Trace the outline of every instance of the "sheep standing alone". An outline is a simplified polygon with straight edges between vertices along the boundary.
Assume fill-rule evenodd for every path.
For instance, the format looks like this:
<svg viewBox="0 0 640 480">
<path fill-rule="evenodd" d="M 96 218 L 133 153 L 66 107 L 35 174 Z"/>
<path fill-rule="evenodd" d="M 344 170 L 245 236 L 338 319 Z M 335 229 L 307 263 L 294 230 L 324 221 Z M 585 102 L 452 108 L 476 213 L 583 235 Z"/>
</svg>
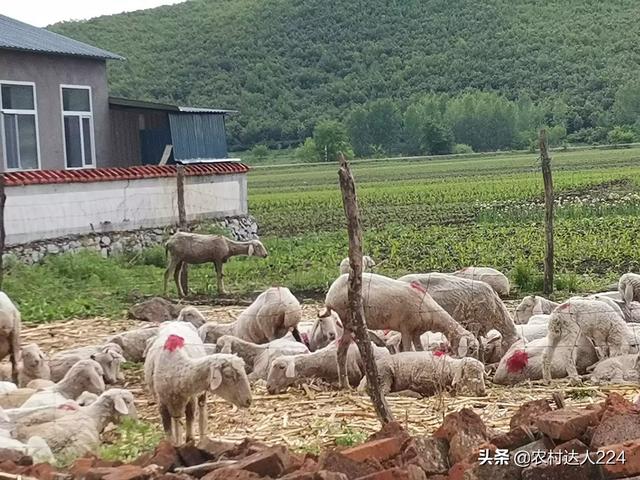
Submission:
<svg viewBox="0 0 640 480">
<path fill-rule="evenodd" d="M 168 239 L 165 245 L 165 250 L 169 258 L 168 265 L 164 274 L 164 294 L 166 295 L 168 281 L 171 274 L 173 274 L 179 296 L 185 296 L 180 280 L 180 274 L 184 264 L 194 264 L 213 263 L 216 271 L 218 295 L 226 293 L 223 281 L 223 265 L 233 256 L 243 255 L 264 258 L 268 255 L 267 250 L 259 240 L 253 240 L 246 242 L 240 242 L 218 235 L 208 235 L 183 232 L 177 232 Z"/>
<path fill-rule="evenodd" d="M 554 309 L 559 306 L 559 303 L 554 302 L 540 296 L 531 295 L 523 298 L 519 305 L 516 308 L 514 316 L 514 322 L 517 324 L 525 324 L 532 316 L 542 314 L 551 314 Z"/>
<path fill-rule="evenodd" d="M 291 330 L 297 341 L 302 341 L 297 330 L 297 326 L 302 317 L 302 310 L 299 302 L 287 287 L 271 287 L 259 295 L 253 303 L 238 316 L 236 321 L 226 324 L 208 323 L 199 328 L 199 332 L 202 340 L 208 343 L 215 343 L 222 335 L 231 335 L 252 343 L 261 344 L 269 342 L 284 336 Z"/>
<path fill-rule="evenodd" d="M 626 303 L 630 303 L 633 301 L 640 302 L 640 274 L 628 273 L 621 276 L 619 282 L 618 286 L 618 290 L 622 299 Z"/>
<path fill-rule="evenodd" d="M 65 375 L 78 361 L 90 359 L 94 360 L 102 366 L 104 373 L 104 379 L 107 384 L 114 384 L 118 381 L 120 364 L 124 361 L 123 351 L 121 347 L 114 343 L 108 343 L 103 345 L 80 347 L 75 349 L 59 352 L 50 359 L 51 380 L 58 383 Z"/>
<path fill-rule="evenodd" d="M 193 425 L 196 397 L 199 411 L 199 432 L 201 440 L 205 437 L 207 421 L 206 404 L 206 392 L 211 391 L 233 404 L 242 407 L 248 407 L 251 402 L 251 392 L 244 365 L 244 361 L 235 355 L 223 354 L 206 355 L 206 351 L 196 329 L 191 324 L 183 322 L 168 322 L 160 326 L 159 334 L 152 342 L 147 352 L 144 368 L 145 381 L 158 405 L 165 434 L 175 444 L 180 444 L 182 440 L 180 421 L 182 417 L 186 418 L 186 436 L 188 441 L 194 438 Z"/>
<path fill-rule="evenodd" d="M 29 382 L 35 379 L 39 379 L 50 380 L 50 369 L 48 359 L 35 342 L 21 348 L 21 360 L 19 364 L 18 386 L 22 387 L 26 387 Z M 0 365 L 0 379 L 4 380 L 8 379 L 11 375 L 10 369 L 6 368 L 9 365 Z"/>
<path fill-rule="evenodd" d="M 456 354 L 460 356 L 477 354 L 478 343 L 473 334 L 458 323 L 439 305 L 431 297 L 420 284 L 409 283 L 370 273 L 363 273 L 362 278 L 363 306 L 367 327 L 374 330 L 395 330 L 401 333 L 403 350 L 410 351 L 412 343 L 416 350 L 423 350 L 420 336 L 427 331 L 438 331 L 444 333 Z M 325 312 L 319 315 L 325 317 L 335 311 L 343 322 L 344 330 L 338 350 L 338 365 L 342 387 L 347 387 L 346 366 L 346 357 L 348 346 L 352 339 L 352 327 L 347 322 L 349 308 L 347 289 L 349 274 L 343 274 L 334 281 L 325 297 Z"/>
<path fill-rule="evenodd" d="M 363 272 L 370 272 L 376 265 L 375 261 L 369 256 L 364 255 L 362 259 L 362 264 Z M 350 261 L 349 257 L 345 257 L 340 263 L 339 268 L 340 274 L 348 274 L 350 271 Z"/>
<path fill-rule="evenodd" d="M 20 342 L 21 322 L 20 313 L 16 307 L 10 299 L 5 293 L 0 291 L 0 361 L 9 355 L 12 368 L 11 378 L 13 382 L 17 384 L 19 380 Z"/>
<path fill-rule="evenodd" d="M 560 344 L 569 345 L 574 344 L 581 334 L 593 341 L 599 359 L 611 356 L 627 354 L 629 349 L 629 339 L 632 334 L 620 314 L 609 303 L 598 300 L 572 298 L 555 309 L 551 315 L 548 325 L 547 345 L 542 357 L 543 371 L 543 379 L 547 384 L 551 379 L 551 362 Z M 559 353 L 566 364 L 567 373 L 573 384 L 580 381 L 576 367 L 576 349 L 561 348 Z"/>
<path fill-rule="evenodd" d="M 472 395 L 485 396 L 484 366 L 480 361 L 467 357 L 460 359 L 456 359 L 444 354 L 437 355 L 430 352 L 402 352 L 377 359 L 378 375 L 382 394 L 386 395 L 390 393 L 410 391 L 425 396 L 435 395 L 445 390 L 452 389 L 458 393 L 465 392 Z M 366 376 L 359 385 L 359 390 L 363 390 L 367 384 Z"/>
<path fill-rule="evenodd" d="M 482 281 L 486 283 L 501 297 L 508 297 L 510 290 L 510 283 L 508 278 L 501 272 L 495 269 L 488 267 L 467 267 L 453 273 L 454 276 L 471 280 Z"/>
</svg>

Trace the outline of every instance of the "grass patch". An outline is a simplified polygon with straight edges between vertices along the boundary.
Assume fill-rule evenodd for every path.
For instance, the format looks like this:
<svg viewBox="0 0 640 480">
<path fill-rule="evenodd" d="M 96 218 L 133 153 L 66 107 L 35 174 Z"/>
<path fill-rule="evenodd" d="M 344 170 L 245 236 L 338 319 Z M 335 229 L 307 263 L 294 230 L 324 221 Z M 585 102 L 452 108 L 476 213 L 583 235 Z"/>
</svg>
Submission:
<svg viewBox="0 0 640 480">
<path fill-rule="evenodd" d="M 99 457 L 108 460 L 117 460 L 125 462 L 129 462 L 137 458 L 148 451 L 152 451 L 158 443 L 164 436 L 157 426 L 153 424 L 128 418 L 124 418 L 122 422 L 117 428 L 115 435 L 116 437 L 114 442 L 110 444 L 101 446 L 99 453 Z"/>
<path fill-rule="evenodd" d="M 337 437 L 335 441 L 337 446 L 350 447 L 364 442 L 368 437 L 367 433 L 357 429 L 347 426 L 343 430 Z"/>
</svg>

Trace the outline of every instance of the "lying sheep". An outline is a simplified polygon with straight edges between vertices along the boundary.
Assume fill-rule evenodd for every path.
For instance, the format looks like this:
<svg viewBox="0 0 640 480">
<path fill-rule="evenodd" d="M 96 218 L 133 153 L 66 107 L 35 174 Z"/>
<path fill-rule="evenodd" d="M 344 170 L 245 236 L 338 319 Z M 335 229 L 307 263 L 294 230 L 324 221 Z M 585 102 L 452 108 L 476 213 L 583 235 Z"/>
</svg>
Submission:
<svg viewBox="0 0 640 480">
<path fill-rule="evenodd" d="M 364 255 L 362 259 L 362 268 L 363 272 L 370 272 L 376 265 L 375 261 L 369 256 Z M 350 271 L 350 260 L 348 256 L 341 261 L 339 268 L 340 274 L 348 274 Z"/>
<path fill-rule="evenodd" d="M 420 339 L 423 349 L 427 351 L 448 351 L 449 349 L 448 341 L 442 332 L 434 332 L 428 331 L 421 335 Z M 386 345 L 391 350 L 397 352 L 401 352 L 401 335 L 399 332 L 391 331 L 384 336 Z"/>
<path fill-rule="evenodd" d="M 536 324 L 527 324 L 521 325 L 517 325 L 516 328 L 519 338 L 525 341 L 526 344 L 534 340 L 547 337 L 548 331 L 548 326 L 546 323 Z"/>
<path fill-rule="evenodd" d="M 637 384 L 640 380 L 640 356 L 636 353 L 612 357 L 602 360 L 588 368 L 589 374 L 584 376 L 583 379 L 588 379 L 597 385 L 630 383 Z"/>
<path fill-rule="evenodd" d="M 35 379 L 42 379 L 46 380 L 50 379 L 50 369 L 48 359 L 35 342 L 24 346 L 21 350 L 21 360 L 19 364 L 18 386 L 25 387 L 31 381 Z M 0 365 L 0 378 L 6 380 L 10 377 L 11 373 L 8 365 Z"/>
<path fill-rule="evenodd" d="M 180 311 L 179 315 L 176 320 L 179 321 L 184 321 L 192 324 L 194 327 L 199 328 L 206 323 L 206 319 L 197 307 L 193 306 L 186 306 Z"/>
<path fill-rule="evenodd" d="M 186 436 L 188 441 L 194 438 L 193 426 L 196 398 L 199 411 L 199 433 L 201 439 L 205 438 L 207 421 L 206 402 L 206 392 L 210 391 L 220 396 L 229 402 L 240 407 L 248 407 L 251 402 L 251 391 L 245 370 L 244 361 L 235 355 L 223 354 L 207 354 L 196 329 L 191 324 L 183 322 L 168 322 L 160 326 L 159 334 L 152 342 L 147 352 L 144 368 L 145 381 L 158 406 L 165 434 L 175 444 L 183 443 L 180 421 L 181 417 L 186 417 Z"/>
<path fill-rule="evenodd" d="M 213 263 L 216 271 L 218 294 L 226 293 L 223 281 L 223 265 L 233 256 L 243 255 L 264 258 L 268 256 L 267 250 L 259 240 L 253 240 L 246 242 L 240 242 L 218 235 L 208 235 L 184 232 L 177 232 L 165 243 L 165 248 L 169 261 L 164 276 L 164 296 L 166 294 L 169 277 L 173 274 L 179 296 L 183 298 L 184 294 L 180 280 L 180 274 L 184 264 L 194 264 Z"/>
<path fill-rule="evenodd" d="M 10 299 L 5 293 L 0 291 L 0 361 L 9 355 L 12 368 L 11 377 L 13 383 L 18 384 L 19 380 L 20 342 L 21 324 L 20 313 L 16 307 Z"/>
<path fill-rule="evenodd" d="M 501 344 L 502 352 L 506 351 L 518 338 L 514 322 L 502 301 L 491 287 L 483 282 L 461 278 L 452 275 L 440 273 L 431 273 L 423 274 L 406 275 L 398 280 L 405 282 L 419 282 L 434 300 L 440 306 L 463 327 L 474 334 L 479 340 L 494 328 L 502 335 Z"/>
<path fill-rule="evenodd" d="M 516 308 L 514 318 L 514 322 L 517 324 L 523 324 L 527 323 L 530 317 L 534 315 L 545 314 L 551 314 L 554 309 L 559 305 L 559 303 L 553 302 L 543 297 L 534 295 L 530 295 L 523 298 L 520 304 Z"/>
<path fill-rule="evenodd" d="M 144 354 L 148 340 L 155 337 L 158 333 L 159 327 L 155 326 L 150 326 L 123 332 L 108 338 L 106 342 L 115 344 L 121 347 L 125 360 L 132 362 L 140 362 L 144 361 Z"/>
<path fill-rule="evenodd" d="M 74 458 L 90 453 L 96 453 L 101 444 L 101 434 L 109 423 L 118 424 L 123 417 L 137 418 L 133 395 L 129 391 L 121 389 L 110 389 L 101 394 L 99 398 L 90 405 L 68 415 L 61 416 L 53 421 L 49 422 L 17 427 L 17 438 L 22 441 L 26 438 L 37 434 L 43 438 L 58 458 Z"/>
<path fill-rule="evenodd" d="M 526 325 L 547 325 L 549 321 L 551 315 L 549 314 L 535 314 L 530 317 L 526 323 Z"/>
<path fill-rule="evenodd" d="M 281 356 L 285 356 L 309 353 L 309 349 L 302 343 L 295 341 L 295 339 L 280 339 L 261 345 L 248 342 L 232 336 L 225 335 L 219 338 L 217 342 L 218 353 L 233 354 L 237 355 L 244 360 L 248 378 L 251 381 L 262 379 L 266 380 L 269 372 L 269 368 L 273 360 Z"/>
<path fill-rule="evenodd" d="M 548 326 L 547 345 L 542 357 L 543 369 L 543 378 L 546 384 L 551 380 L 551 363 L 559 344 L 569 345 L 574 344 L 581 334 L 593 341 L 599 359 L 620 355 L 627 354 L 629 349 L 629 339 L 632 334 L 620 314 L 607 302 L 596 300 L 573 298 L 557 307 L 551 315 Z M 560 354 L 566 364 L 567 372 L 572 383 L 579 383 L 580 379 L 576 367 L 576 349 L 561 349 Z"/>
<path fill-rule="evenodd" d="M 374 330 L 395 330 L 400 332 L 402 336 L 401 342 L 403 350 L 410 351 L 412 345 L 418 350 L 423 350 L 420 336 L 427 331 L 440 331 L 446 336 L 455 353 L 460 356 L 478 354 L 478 343 L 473 334 L 458 323 L 439 305 L 432 298 L 419 283 L 409 283 L 370 273 L 363 273 L 362 278 L 363 306 L 367 327 Z M 347 288 L 349 274 L 343 274 L 334 281 L 325 298 L 325 312 L 319 315 L 326 318 L 334 310 L 343 322 L 344 332 L 338 351 L 338 364 L 341 369 L 340 379 L 343 387 L 347 387 L 346 366 L 346 355 L 353 329 L 347 322 L 349 307 Z"/>
<path fill-rule="evenodd" d="M 529 380 L 534 381 L 543 379 L 542 355 L 547 345 L 547 338 L 543 337 L 526 343 L 521 340 L 512 345 L 500 361 L 493 378 L 494 383 L 502 385 L 514 385 Z M 575 351 L 576 367 L 578 372 L 585 373 L 588 367 L 599 360 L 592 342 L 583 335 L 579 335 L 575 343 L 560 343 L 557 348 L 570 352 Z M 552 378 L 564 378 L 568 376 L 567 363 L 563 356 L 556 355 L 552 360 L 550 371 Z"/>
<path fill-rule="evenodd" d="M 626 273 L 620 277 L 618 285 L 618 290 L 622 299 L 626 303 L 630 303 L 633 301 L 640 302 L 640 275 L 633 273 Z"/>
<path fill-rule="evenodd" d="M 452 390 L 458 393 L 466 392 L 471 395 L 480 396 L 486 395 L 484 379 L 485 375 L 484 366 L 480 361 L 470 358 L 455 359 L 445 354 L 434 354 L 430 352 L 400 352 L 400 353 L 383 357 L 377 360 L 378 374 L 382 394 L 386 395 L 390 393 L 404 392 L 408 391 L 417 393 L 423 396 L 432 396 L 446 390 Z M 368 384 L 365 376 L 359 386 L 359 390 L 364 390 Z"/>
<path fill-rule="evenodd" d="M 467 267 L 453 273 L 454 276 L 471 280 L 482 281 L 486 283 L 501 297 L 508 297 L 510 290 L 510 283 L 507 277 L 501 272 L 495 269 L 488 267 Z"/>
<path fill-rule="evenodd" d="M 271 287 L 259 295 L 253 303 L 238 316 L 236 321 L 226 324 L 207 323 L 198 329 L 202 341 L 209 343 L 216 343 L 217 339 L 224 335 L 231 335 L 249 342 L 260 344 L 269 342 L 282 337 L 291 331 L 298 341 L 302 341 L 297 330 L 297 326 L 302 317 L 302 310 L 299 302 L 287 287 Z"/>
<path fill-rule="evenodd" d="M 104 379 L 107 384 L 114 384 L 118 381 L 120 365 L 124 360 L 123 351 L 121 347 L 114 343 L 107 343 L 107 344 L 96 346 L 88 346 L 60 352 L 53 356 L 50 361 L 51 377 L 52 381 L 57 382 L 61 380 L 65 375 L 78 361 L 90 359 L 94 360 L 102 366 L 104 373 Z"/>
</svg>

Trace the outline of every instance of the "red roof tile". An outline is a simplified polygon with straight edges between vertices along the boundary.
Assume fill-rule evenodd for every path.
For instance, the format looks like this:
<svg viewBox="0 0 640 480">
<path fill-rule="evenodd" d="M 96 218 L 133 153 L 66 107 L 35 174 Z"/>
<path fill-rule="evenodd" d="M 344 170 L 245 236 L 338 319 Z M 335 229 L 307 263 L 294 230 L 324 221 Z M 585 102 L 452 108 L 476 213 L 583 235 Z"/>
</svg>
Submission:
<svg viewBox="0 0 640 480">
<path fill-rule="evenodd" d="M 66 183 L 91 182 L 125 180 L 162 177 L 171 177 L 176 175 L 176 165 L 170 165 L 160 166 L 154 165 L 143 166 L 70 170 L 43 170 L 8 172 L 4 173 L 5 185 L 10 186 L 37 184 Z M 220 175 L 246 173 L 249 171 L 249 166 L 239 162 L 219 162 L 213 163 L 190 165 L 185 165 L 185 176 L 191 176 Z"/>
</svg>

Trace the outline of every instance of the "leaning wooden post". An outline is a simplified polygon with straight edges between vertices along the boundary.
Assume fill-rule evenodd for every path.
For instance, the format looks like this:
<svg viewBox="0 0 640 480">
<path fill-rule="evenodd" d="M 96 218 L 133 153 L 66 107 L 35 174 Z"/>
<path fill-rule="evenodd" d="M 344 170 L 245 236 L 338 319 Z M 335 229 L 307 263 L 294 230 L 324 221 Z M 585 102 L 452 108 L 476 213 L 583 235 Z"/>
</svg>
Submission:
<svg viewBox="0 0 640 480">
<path fill-rule="evenodd" d="M 554 285 L 554 197 L 551 167 L 551 159 L 549 155 L 547 142 L 546 129 L 541 129 L 540 134 L 539 143 L 540 147 L 541 163 L 544 184 L 545 200 L 545 247 L 544 270 L 544 277 L 543 290 L 545 294 L 552 294 Z"/>
<path fill-rule="evenodd" d="M 178 163 L 177 168 L 177 192 L 178 214 L 178 226 L 181 231 L 187 231 L 187 220 L 185 207 L 184 190 L 184 166 Z M 180 273 L 180 282 L 184 293 L 188 296 L 188 264 L 183 263 Z"/>
<path fill-rule="evenodd" d="M 5 250 L 5 232 L 4 213 L 6 200 L 5 185 L 5 179 L 4 174 L 0 174 L 0 289 L 2 289 L 3 279 L 4 275 L 4 271 L 3 258 Z"/>
<path fill-rule="evenodd" d="M 362 358 L 368 385 L 368 392 L 379 419 L 383 424 L 393 421 L 393 415 L 380 388 L 378 373 L 366 325 L 362 300 L 362 238 L 354 179 L 352 175 L 347 161 L 342 153 L 339 154 L 340 164 L 339 177 L 347 223 L 349 240 L 349 253 L 350 267 L 348 291 L 348 318 L 343 320 L 346 329 L 352 331 L 355 335 L 355 340 Z"/>
</svg>

